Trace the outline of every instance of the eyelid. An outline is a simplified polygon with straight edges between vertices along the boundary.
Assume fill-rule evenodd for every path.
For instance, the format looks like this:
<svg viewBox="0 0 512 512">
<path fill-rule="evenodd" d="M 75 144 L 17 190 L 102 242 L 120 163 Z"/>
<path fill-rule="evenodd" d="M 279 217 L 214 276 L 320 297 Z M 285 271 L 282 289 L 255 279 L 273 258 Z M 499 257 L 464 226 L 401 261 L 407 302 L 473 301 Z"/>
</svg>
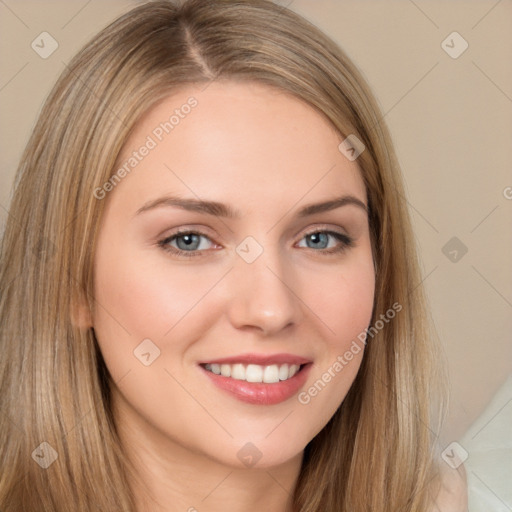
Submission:
<svg viewBox="0 0 512 512">
<path fill-rule="evenodd" d="M 298 233 L 302 233 L 301 239 L 305 236 L 315 233 L 319 231 L 334 232 L 341 235 L 349 237 L 349 235 L 344 228 L 342 228 L 339 226 L 334 227 L 330 225 L 324 224 L 319 224 L 321 225 L 316 225 L 310 229 L 306 228 L 306 232 L 302 230 Z"/>
</svg>

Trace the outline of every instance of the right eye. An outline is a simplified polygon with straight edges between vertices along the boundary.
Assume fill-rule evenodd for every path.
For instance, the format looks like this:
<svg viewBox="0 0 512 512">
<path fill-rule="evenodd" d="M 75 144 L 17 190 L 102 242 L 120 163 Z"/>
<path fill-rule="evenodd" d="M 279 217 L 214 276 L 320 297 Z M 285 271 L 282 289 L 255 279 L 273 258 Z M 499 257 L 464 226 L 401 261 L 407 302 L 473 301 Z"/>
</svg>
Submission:
<svg viewBox="0 0 512 512">
<path fill-rule="evenodd" d="M 162 247 L 166 251 L 179 256 L 191 257 L 192 256 L 201 256 L 201 253 L 205 251 L 204 246 L 201 250 L 201 238 L 210 240 L 208 236 L 200 232 L 188 230 L 183 230 L 170 235 L 158 242 L 158 245 Z M 175 242 L 177 246 L 171 245 Z"/>
</svg>

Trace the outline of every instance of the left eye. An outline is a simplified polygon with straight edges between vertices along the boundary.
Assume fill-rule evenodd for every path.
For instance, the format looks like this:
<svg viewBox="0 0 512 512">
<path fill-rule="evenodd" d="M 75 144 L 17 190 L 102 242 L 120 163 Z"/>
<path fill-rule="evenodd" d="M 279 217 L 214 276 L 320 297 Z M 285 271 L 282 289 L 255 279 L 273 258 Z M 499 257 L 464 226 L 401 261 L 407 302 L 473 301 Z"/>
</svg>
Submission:
<svg viewBox="0 0 512 512">
<path fill-rule="evenodd" d="M 329 244 L 329 238 L 334 239 L 341 243 L 344 246 L 351 246 L 352 241 L 349 237 L 340 233 L 335 232 L 331 231 L 318 231 L 306 235 L 303 239 L 307 240 L 308 239 L 312 241 L 313 247 L 309 246 L 309 248 L 313 248 L 328 249 L 328 247 L 324 247 L 324 244 Z M 336 250 L 336 245 L 333 247 L 332 245 L 330 248 Z M 322 247 L 318 247 L 318 245 L 322 245 L 323 246 Z M 331 250 L 326 252 L 332 252 Z"/>
</svg>

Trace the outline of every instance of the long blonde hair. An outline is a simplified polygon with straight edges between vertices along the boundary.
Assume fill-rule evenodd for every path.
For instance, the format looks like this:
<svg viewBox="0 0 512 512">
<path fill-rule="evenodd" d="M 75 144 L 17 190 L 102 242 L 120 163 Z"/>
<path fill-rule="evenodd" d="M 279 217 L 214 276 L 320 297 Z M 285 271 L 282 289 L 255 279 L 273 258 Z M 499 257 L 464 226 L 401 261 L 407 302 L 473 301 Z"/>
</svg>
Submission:
<svg viewBox="0 0 512 512">
<path fill-rule="evenodd" d="M 0 385 L 0 509 L 8 511 L 136 511 L 127 473 L 133 471 L 124 455 L 110 410 L 109 377 L 92 329 L 79 329 L 72 320 L 75 305 L 84 300 L 93 308 L 93 262 L 97 233 L 105 201 L 98 200 L 92 193 L 113 175 L 118 154 L 142 114 L 181 85 L 221 79 L 254 81 L 287 91 L 322 112 L 343 137 L 354 133 L 367 147 L 357 159 L 368 194 L 372 248 L 376 267 L 376 286 L 372 325 L 396 302 L 402 306 L 400 313 L 369 338 L 360 371 L 344 402 L 323 430 L 307 445 L 294 496 L 294 512 L 426 511 L 435 471 L 434 443 L 438 427 L 432 404 L 441 377 L 437 363 L 438 343 L 429 315 L 399 166 L 383 116 L 364 78 L 345 53 L 318 29 L 298 15 L 267 0 L 189 0 L 179 4 L 168 1 L 153 1 L 129 11 L 95 36 L 66 68 L 46 101 L 20 163 L 2 244 L 0 278 Z M 46 469 L 34 461 L 57 454 L 57 460 Z"/>
</svg>

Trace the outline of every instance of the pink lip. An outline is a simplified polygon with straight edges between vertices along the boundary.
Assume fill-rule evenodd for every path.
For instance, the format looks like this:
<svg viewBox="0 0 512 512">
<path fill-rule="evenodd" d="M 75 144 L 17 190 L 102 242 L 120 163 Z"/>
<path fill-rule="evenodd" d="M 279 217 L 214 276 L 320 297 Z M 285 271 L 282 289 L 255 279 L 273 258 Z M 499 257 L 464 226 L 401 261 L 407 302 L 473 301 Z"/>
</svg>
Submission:
<svg viewBox="0 0 512 512">
<path fill-rule="evenodd" d="M 251 383 L 243 380 L 239 380 L 215 374 L 207 370 L 202 366 L 198 366 L 210 379 L 217 387 L 227 392 L 240 401 L 256 405 L 271 405 L 280 403 L 294 396 L 304 384 L 308 376 L 312 364 L 305 364 L 293 377 L 287 380 L 274 383 Z M 243 362 L 238 357 L 235 362 Z M 225 359 L 221 361 L 227 364 L 233 364 L 227 362 Z M 250 364 L 263 364 L 251 362 Z M 211 363 L 212 364 L 221 364 L 216 362 Z"/>
<path fill-rule="evenodd" d="M 311 361 L 302 357 L 290 354 L 281 353 L 279 354 L 270 355 L 248 354 L 243 354 L 236 356 L 200 362 L 200 364 L 234 364 L 238 363 L 245 364 L 254 364 L 264 366 L 276 364 L 279 365 L 288 363 L 289 364 L 303 365 L 311 362 Z"/>
</svg>

